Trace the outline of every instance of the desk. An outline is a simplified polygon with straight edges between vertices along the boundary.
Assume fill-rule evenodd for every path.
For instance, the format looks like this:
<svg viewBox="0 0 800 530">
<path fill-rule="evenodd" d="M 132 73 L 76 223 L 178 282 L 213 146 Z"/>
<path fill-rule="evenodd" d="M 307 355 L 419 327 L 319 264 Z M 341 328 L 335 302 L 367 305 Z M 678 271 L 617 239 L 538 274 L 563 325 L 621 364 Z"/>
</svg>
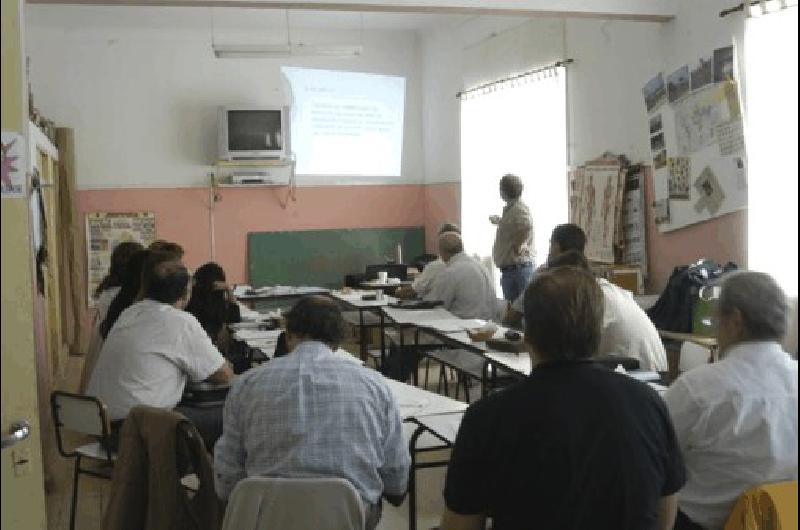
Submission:
<svg viewBox="0 0 800 530">
<path fill-rule="evenodd" d="M 387 307 L 381 309 L 383 316 L 381 322 L 381 336 L 383 337 L 385 333 L 385 326 L 387 318 L 393 323 L 398 330 L 401 351 L 405 347 L 404 329 L 414 328 L 425 324 L 431 322 L 447 320 L 458 320 L 456 316 L 441 307 L 437 307 L 432 309 L 407 309 Z M 415 386 L 418 384 L 418 369 L 415 358 L 412 374 L 412 380 Z M 384 344 L 382 341 L 382 356 L 385 355 Z M 415 346 L 419 345 L 418 335 L 415 341 Z"/>
<path fill-rule="evenodd" d="M 331 291 L 328 295 L 336 300 L 341 302 L 347 306 L 352 308 L 358 312 L 358 322 L 350 322 L 359 326 L 360 356 L 362 361 L 366 361 L 367 353 L 367 327 L 378 327 L 381 331 L 380 339 L 381 343 L 381 357 L 383 362 L 385 353 L 383 329 L 383 314 L 381 309 L 391 303 L 395 303 L 397 299 L 390 296 L 385 296 L 380 300 L 363 300 L 364 294 L 373 294 L 372 291 L 353 290 L 347 293 L 340 291 Z M 365 312 L 369 315 L 375 314 L 377 321 L 369 322 L 365 322 Z"/>
<path fill-rule="evenodd" d="M 415 456 L 420 452 L 451 448 L 453 444 L 464 413 L 468 405 L 462 402 L 387 378 L 384 378 L 398 404 L 403 420 L 416 426 L 409 439 L 409 450 L 411 457 L 411 467 L 409 473 L 409 530 L 415 530 L 417 525 L 416 516 L 416 470 L 421 469 L 446 466 L 449 460 L 418 463 Z M 441 443 L 427 444 L 424 448 L 418 445 L 424 433 L 428 433 Z"/>
<path fill-rule="evenodd" d="M 682 333 L 659 329 L 658 332 L 661 338 L 678 342 L 690 342 L 709 349 L 710 353 L 708 362 L 712 363 L 718 360 L 718 344 L 716 338 L 701 335 L 686 333 Z M 680 364 L 680 356 L 678 356 L 678 367 Z"/>
<path fill-rule="evenodd" d="M 360 283 L 360 287 L 373 290 L 381 290 L 385 292 L 392 291 L 400 287 L 405 286 L 409 286 L 414 283 L 410 280 L 400 280 L 392 282 L 380 282 L 377 280 L 368 280 Z"/>
</svg>

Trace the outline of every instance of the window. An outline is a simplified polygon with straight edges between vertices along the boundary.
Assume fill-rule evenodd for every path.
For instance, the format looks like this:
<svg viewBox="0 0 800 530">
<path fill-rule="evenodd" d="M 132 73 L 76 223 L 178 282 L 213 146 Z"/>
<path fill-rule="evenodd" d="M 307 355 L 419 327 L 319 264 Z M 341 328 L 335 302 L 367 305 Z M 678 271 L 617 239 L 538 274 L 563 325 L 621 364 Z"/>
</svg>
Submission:
<svg viewBox="0 0 800 530">
<path fill-rule="evenodd" d="M 798 166 L 797 159 L 798 123 L 797 119 L 798 89 L 797 63 L 798 57 L 798 13 L 796 8 L 787 8 L 767 15 L 747 19 L 744 48 L 746 80 L 746 142 L 749 167 L 748 172 L 748 265 L 750 269 L 763 271 L 773 275 L 790 296 L 796 297 L 798 292 L 797 274 L 798 258 Z M 755 15 L 761 10 L 753 8 Z"/>
<path fill-rule="evenodd" d="M 499 180 L 505 173 L 513 173 L 521 177 L 525 186 L 522 198 L 531 210 L 534 221 L 536 265 L 545 261 L 548 250 L 550 233 L 555 224 L 567 222 L 567 168 L 565 75 L 563 66 L 514 81 L 506 81 L 485 92 L 471 93 L 461 101 L 461 180 L 462 230 L 466 253 L 490 257 L 496 229 L 489 221 L 490 215 L 500 215 L 504 204 L 499 195 Z M 499 274 L 495 274 L 497 287 L 499 293 Z"/>
</svg>

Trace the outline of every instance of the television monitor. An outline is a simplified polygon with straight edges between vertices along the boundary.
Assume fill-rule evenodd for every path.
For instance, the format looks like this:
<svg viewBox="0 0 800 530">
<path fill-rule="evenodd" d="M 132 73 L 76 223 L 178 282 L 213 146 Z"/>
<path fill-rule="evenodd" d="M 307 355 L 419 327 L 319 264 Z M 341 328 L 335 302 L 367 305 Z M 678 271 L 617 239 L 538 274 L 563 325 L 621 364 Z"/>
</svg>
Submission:
<svg viewBox="0 0 800 530">
<path fill-rule="evenodd" d="M 225 160 L 286 159 L 289 152 L 288 146 L 289 138 L 288 132 L 289 116 L 287 107 L 274 106 L 276 107 L 221 107 L 219 113 L 219 159 Z"/>
</svg>

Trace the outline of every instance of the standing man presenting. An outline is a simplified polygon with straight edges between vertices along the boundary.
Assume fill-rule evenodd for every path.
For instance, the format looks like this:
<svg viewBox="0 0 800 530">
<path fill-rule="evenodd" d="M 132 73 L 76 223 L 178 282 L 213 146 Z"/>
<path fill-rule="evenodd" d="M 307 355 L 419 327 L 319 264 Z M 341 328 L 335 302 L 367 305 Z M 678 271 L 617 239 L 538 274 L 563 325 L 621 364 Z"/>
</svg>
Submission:
<svg viewBox="0 0 800 530">
<path fill-rule="evenodd" d="M 533 221 L 529 209 L 520 198 L 523 190 L 522 180 L 518 176 L 511 174 L 505 174 L 500 181 L 500 196 L 506 203 L 502 216 L 492 215 L 489 220 L 497 226 L 497 230 L 493 250 L 493 258 L 495 265 L 501 270 L 501 285 L 504 299 L 511 303 L 521 295 L 528 284 L 534 269 L 534 263 L 535 253 L 533 247 Z"/>
</svg>

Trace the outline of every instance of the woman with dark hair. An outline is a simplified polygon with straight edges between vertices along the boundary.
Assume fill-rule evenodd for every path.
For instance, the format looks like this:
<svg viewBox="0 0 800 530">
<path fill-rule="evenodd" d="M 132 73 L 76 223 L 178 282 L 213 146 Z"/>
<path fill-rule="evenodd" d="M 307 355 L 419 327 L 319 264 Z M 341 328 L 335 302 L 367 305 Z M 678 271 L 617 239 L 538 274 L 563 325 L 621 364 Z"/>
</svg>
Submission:
<svg viewBox="0 0 800 530">
<path fill-rule="evenodd" d="M 190 299 L 185 310 L 195 316 L 212 341 L 223 355 L 228 355 L 230 348 L 230 338 L 226 324 L 241 321 L 239 308 L 226 282 L 225 272 L 216 262 L 209 262 L 198 268 L 194 273 Z"/>
<path fill-rule="evenodd" d="M 93 297 L 96 301 L 96 316 L 98 322 L 102 322 L 105 318 L 109 306 L 112 301 L 118 292 L 122 283 L 122 277 L 124 272 L 124 268 L 131 256 L 136 252 L 144 248 L 140 243 L 132 241 L 126 241 L 118 244 L 113 250 L 110 259 L 110 266 L 107 274 L 94 291 Z"/>
<path fill-rule="evenodd" d="M 124 281 L 126 267 L 132 256 L 138 252 L 142 252 L 144 248 L 140 243 L 132 241 L 120 242 L 113 250 L 110 259 L 110 265 L 108 273 L 99 284 L 93 294 L 95 302 L 92 321 L 92 329 L 87 353 L 85 359 L 80 385 L 80 391 L 83 392 L 87 384 L 103 342 L 103 337 L 100 330 L 101 325 L 106 318 L 111 304 L 118 294 Z"/>
<path fill-rule="evenodd" d="M 142 272 L 145 262 L 152 251 L 145 249 L 135 253 L 130 259 L 126 267 L 121 288 L 118 294 L 111 303 L 106 317 L 100 326 L 100 334 L 104 340 L 121 313 L 136 301 L 140 293 L 141 286 Z"/>
</svg>

